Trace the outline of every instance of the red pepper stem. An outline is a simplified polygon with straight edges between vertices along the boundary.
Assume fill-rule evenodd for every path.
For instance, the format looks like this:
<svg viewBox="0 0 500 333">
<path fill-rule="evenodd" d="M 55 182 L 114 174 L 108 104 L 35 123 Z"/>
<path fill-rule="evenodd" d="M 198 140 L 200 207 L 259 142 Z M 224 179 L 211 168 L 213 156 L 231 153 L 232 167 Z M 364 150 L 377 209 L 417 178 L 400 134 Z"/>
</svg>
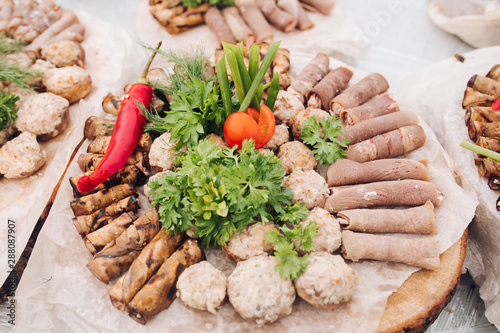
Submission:
<svg viewBox="0 0 500 333">
<path fill-rule="evenodd" d="M 162 41 L 159 41 L 159 42 L 153 53 L 150 57 L 139 79 L 137 82 L 146 84 L 148 83 L 147 76 L 148 72 L 154 58 L 162 44 Z"/>
</svg>

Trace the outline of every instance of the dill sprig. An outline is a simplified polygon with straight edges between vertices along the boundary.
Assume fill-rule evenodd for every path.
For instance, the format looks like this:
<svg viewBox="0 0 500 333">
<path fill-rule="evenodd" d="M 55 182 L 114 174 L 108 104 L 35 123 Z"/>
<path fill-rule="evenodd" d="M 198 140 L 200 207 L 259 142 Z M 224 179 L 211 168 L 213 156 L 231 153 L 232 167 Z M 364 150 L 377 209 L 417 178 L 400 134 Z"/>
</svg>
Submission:
<svg viewBox="0 0 500 333">
<path fill-rule="evenodd" d="M 19 99 L 18 95 L 2 92 L 0 92 L 0 131 L 6 128 L 9 124 L 13 123 L 17 116 L 16 111 L 16 103 Z"/>
<path fill-rule="evenodd" d="M 21 66 L 18 64 L 8 64 L 4 59 L 0 59 L 0 82 L 10 82 L 14 84 L 18 87 L 22 89 L 33 89 L 28 83 L 30 79 L 43 75 L 40 72 Z"/>
<path fill-rule="evenodd" d="M 3 54 L 21 52 L 26 43 L 10 38 L 6 37 L 4 33 L 0 34 L 0 53 Z"/>
</svg>

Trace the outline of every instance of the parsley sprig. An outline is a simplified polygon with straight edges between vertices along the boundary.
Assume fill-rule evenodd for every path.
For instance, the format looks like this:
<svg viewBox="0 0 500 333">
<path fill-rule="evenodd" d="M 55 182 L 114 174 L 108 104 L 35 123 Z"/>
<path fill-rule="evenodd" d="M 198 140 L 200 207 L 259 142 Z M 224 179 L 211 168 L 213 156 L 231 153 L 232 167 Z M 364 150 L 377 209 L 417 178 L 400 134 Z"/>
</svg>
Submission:
<svg viewBox="0 0 500 333">
<path fill-rule="evenodd" d="M 2 92 L 0 92 L 0 131 L 6 128 L 9 124 L 13 123 L 17 116 L 16 111 L 16 103 L 19 99 L 18 95 Z"/>
<path fill-rule="evenodd" d="M 203 3 L 208 2 L 210 5 L 215 6 L 233 6 L 234 4 L 234 0 L 182 0 L 183 5 L 184 5 L 188 7 L 195 7 L 202 4 Z"/>
<path fill-rule="evenodd" d="M 320 164 L 331 164 L 337 160 L 337 159 L 347 157 L 347 152 L 343 149 L 347 147 L 349 140 L 341 140 L 337 138 L 342 135 L 343 131 L 341 124 L 340 119 L 336 117 L 332 117 L 320 118 L 316 116 L 311 116 L 306 119 L 302 125 L 301 134 L 302 139 L 305 144 L 312 146 L 312 151 Z"/>
</svg>

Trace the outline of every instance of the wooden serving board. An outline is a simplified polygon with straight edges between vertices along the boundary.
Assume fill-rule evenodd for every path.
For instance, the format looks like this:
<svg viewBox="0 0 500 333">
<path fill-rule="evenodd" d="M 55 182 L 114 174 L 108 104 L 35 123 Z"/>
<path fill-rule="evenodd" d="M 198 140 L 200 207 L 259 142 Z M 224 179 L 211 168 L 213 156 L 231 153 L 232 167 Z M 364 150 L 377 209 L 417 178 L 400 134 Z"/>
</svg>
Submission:
<svg viewBox="0 0 500 333">
<path fill-rule="evenodd" d="M 386 308 L 377 330 L 378 333 L 401 332 L 423 332 L 431 325 L 453 296 L 458 286 L 462 270 L 462 267 L 466 252 L 467 236 L 467 229 L 462 237 L 453 245 L 440 256 L 441 264 L 439 269 L 433 271 L 422 269 L 412 274 L 402 285 L 396 292 L 389 296 Z"/>
</svg>

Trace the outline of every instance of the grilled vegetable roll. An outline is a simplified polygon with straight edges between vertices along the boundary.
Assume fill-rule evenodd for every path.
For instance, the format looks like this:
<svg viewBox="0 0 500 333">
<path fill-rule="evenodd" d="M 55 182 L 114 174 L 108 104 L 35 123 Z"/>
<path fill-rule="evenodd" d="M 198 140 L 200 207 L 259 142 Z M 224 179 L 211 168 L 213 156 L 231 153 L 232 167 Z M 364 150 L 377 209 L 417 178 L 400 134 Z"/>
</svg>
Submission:
<svg viewBox="0 0 500 333">
<path fill-rule="evenodd" d="M 150 7 L 150 12 L 155 18 L 158 22 L 164 26 L 167 26 L 172 18 L 177 16 L 181 14 L 185 11 L 187 7 L 180 5 L 173 7 L 169 6 L 168 2 L 161 2 Z"/>
<path fill-rule="evenodd" d="M 429 180 L 429 174 L 427 168 L 427 160 L 418 161 L 409 159 L 383 159 L 362 163 L 346 159 L 340 159 L 328 167 L 326 178 L 329 186 L 336 186 L 394 180 L 405 179 Z"/>
<path fill-rule="evenodd" d="M 365 162 L 385 158 L 393 158 L 408 153 L 421 147 L 425 144 L 426 138 L 425 132 L 423 130 L 419 125 L 411 125 L 409 126 L 404 126 L 398 129 L 382 134 L 376 136 L 372 138 L 355 144 L 348 147 L 347 152 L 347 158 L 359 162 Z"/>
<path fill-rule="evenodd" d="M 474 106 L 467 108 L 465 115 L 465 119 L 467 127 L 471 121 L 488 122 L 500 122 L 500 112 L 492 111 L 491 107 Z"/>
<path fill-rule="evenodd" d="M 119 310 L 124 311 L 126 310 L 126 306 L 123 299 L 123 287 L 122 289 L 123 281 L 126 275 L 122 275 L 117 281 L 113 287 L 108 293 L 109 296 L 113 306 Z"/>
<path fill-rule="evenodd" d="M 500 64 L 495 64 L 490 70 L 486 76 L 489 78 L 494 79 L 492 80 L 500 81 Z"/>
<path fill-rule="evenodd" d="M 290 87 L 294 91 L 301 95 L 304 99 L 317 83 L 328 73 L 329 69 L 329 57 L 324 53 L 318 53 L 301 71 L 298 75 L 296 79 Z"/>
<path fill-rule="evenodd" d="M 418 117 L 414 112 L 408 111 L 401 111 L 393 114 L 388 114 L 366 120 L 351 126 L 347 126 L 339 139 L 344 140 L 350 140 L 348 144 L 351 145 L 389 131 L 396 130 L 401 127 L 411 125 L 418 125 L 419 121 Z"/>
<path fill-rule="evenodd" d="M 255 35 L 256 42 L 261 42 L 272 43 L 274 38 L 273 29 L 267 21 L 264 15 L 256 5 L 252 2 L 246 2 L 241 4 L 239 8 L 241 15 L 250 28 L 251 28 Z"/>
<path fill-rule="evenodd" d="M 8 23 L 14 10 L 15 5 L 13 1 L 14 0 L 1 0 L 0 3 L 0 33 L 4 33 L 7 28 Z"/>
<path fill-rule="evenodd" d="M 110 134 L 105 136 L 99 136 L 94 139 L 90 143 L 87 149 L 87 153 L 105 154 L 111 138 Z M 151 135 L 148 133 L 143 133 L 141 137 L 140 141 L 136 148 L 138 150 L 145 152 L 149 152 L 153 141 Z"/>
<path fill-rule="evenodd" d="M 117 238 L 107 245 L 104 249 L 97 253 L 93 259 L 87 264 L 87 268 L 102 282 L 108 284 L 109 281 L 117 277 L 130 266 L 133 260 L 137 257 L 144 246 L 152 240 L 159 230 L 159 218 L 157 210 L 154 209 L 142 215 Z"/>
<path fill-rule="evenodd" d="M 350 69 L 344 67 L 340 67 L 333 70 L 329 71 L 327 75 L 317 84 L 313 87 L 307 95 L 308 101 L 308 106 L 320 109 L 326 109 L 330 106 L 330 101 L 347 87 L 353 73 Z"/>
<path fill-rule="evenodd" d="M 139 206 L 139 203 L 137 195 L 131 195 L 93 213 L 88 215 L 80 215 L 73 219 L 73 223 L 79 234 L 83 237 L 92 232 L 98 229 L 105 221 L 109 221 L 113 219 L 121 214 L 125 212 L 138 210 Z"/>
<path fill-rule="evenodd" d="M 224 17 L 221 12 L 217 7 L 212 6 L 206 11 L 205 18 L 205 22 L 209 27 L 216 35 L 220 42 L 225 42 L 235 44 L 236 40 Z"/>
<path fill-rule="evenodd" d="M 272 62 L 272 69 L 273 73 L 278 73 L 279 79 L 280 90 L 285 90 L 289 87 L 291 82 L 290 79 L 290 53 L 288 49 L 284 48 L 278 48 L 275 56 Z"/>
<path fill-rule="evenodd" d="M 84 137 L 88 139 L 92 140 L 99 136 L 107 135 L 111 135 L 114 125 L 115 121 L 95 116 L 91 116 L 85 121 L 84 132 Z"/>
<path fill-rule="evenodd" d="M 120 200 L 124 198 L 137 193 L 137 191 L 132 184 L 121 184 L 108 189 L 104 189 L 92 194 L 87 195 L 71 201 L 70 205 L 73 212 L 75 216 L 86 215 L 90 214 L 96 211 Z"/>
<path fill-rule="evenodd" d="M 481 76 L 477 75 L 473 75 L 468 82 L 467 86 L 481 93 L 494 96 L 496 98 L 500 96 L 500 82 L 494 80 L 488 77 Z"/>
<path fill-rule="evenodd" d="M 478 169 L 480 175 L 484 177 L 489 177 L 492 175 L 500 175 L 500 162 L 497 161 L 488 157 L 480 157 L 482 158 L 477 158 L 475 159 L 475 163 Z"/>
<path fill-rule="evenodd" d="M 81 154 L 78 159 L 78 164 L 80 168 L 84 172 L 93 171 L 104 157 L 104 155 L 100 154 Z M 133 151 L 131 155 L 124 164 L 127 165 L 136 165 L 145 175 L 149 175 L 149 170 L 150 168 L 147 155 L 140 151 Z"/>
<path fill-rule="evenodd" d="M 430 234 L 435 234 L 436 230 L 434 210 L 433 204 L 428 200 L 424 205 L 403 209 L 356 209 L 340 211 L 337 215 L 340 223 L 345 229 L 355 231 L 374 233 L 407 233 Z"/>
<path fill-rule="evenodd" d="M 122 234 L 137 218 L 137 216 L 131 212 L 125 212 L 102 227 L 88 234 L 84 239 L 85 244 L 89 251 L 94 255 L 101 250 L 108 244 Z"/>
<path fill-rule="evenodd" d="M 189 239 L 162 264 L 158 270 L 138 292 L 127 306 L 127 310 L 131 318 L 144 325 L 150 317 L 156 314 L 162 310 L 168 308 L 175 298 L 176 294 L 175 286 L 179 275 L 188 267 L 195 263 L 199 262 L 205 256 L 195 240 Z"/>
<path fill-rule="evenodd" d="M 317 11 L 324 15 L 329 15 L 335 4 L 335 0 L 300 0 L 300 1 L 308 6 L 308 8 L 312 7 L 313 8 Z"/>
<path fill-rule="evenodd" d="M 297 28 L 302 31 L 310 29 L 314 27 L 314 23 L 311 21 L 307 12 L 303 7 L 299 5 L 298 8 L 298 14 L 297 19 L 298 23 L 297 24 Z"/>
<path fill-rule="evenodd" d="M 376 182 L 365 184 L 348 186 L 336 188 L 330 188 L 332 193 L 326 202 L 324 208 L 331 213 L 337 213 L 342 210 L 373 207 L 388 206 L 409 206 L 422 205 L 429 201 L 435 206 L 439 206 L 442 200 L 441 196 L 434 184 L 427 181 L 415 180 L 398 180 L 396 181 L 388 181 Z"/>
<path fill-rule="evenodd" d="M 363 104 L 372 98 L 388 90 L 389 85 L 386 79 L 380 73 L 373 73 L 362 79 L 362 80 L 351 86 L 335 97 L 330 103 L 330 110 L 338 117 L 342 111 L 342 110 L 352 108 Z"/>
<path fill-rule="evenodd" d="M 204 23 L 205 22 L 204 18 L 206 13 L 211 6 L 207 3 L 205 3 L 193 8 L 189 8 L 184 12 L 176 16 L 170 17 L 167 22 L 166 29 L 171 34 L 176 34 L 190 29 L 191 28 Z"/>
<path fill-rule="evenodd" d="M 245 22 L 243 18 L 240 14 L 238 9 L 234 6 L 230 6 L 222 9 L 222 13 L 228 26 L 237 42 L 243 41 L 244 46 L 249 47 L 255 43 L 255 35 L 248 25 Z"/>
<path fill-rule="evenodd" d="M 489 123 L 491 122 L 470 121 L 468 125 L 468 133 L 471 140 L 476 141 L 480 136 L 487 137 L 500 137 L 500 122 L 495 122 Z"/>
<path fill-rule="evenodd" d="M 440 267 L 439 248 L 437 242 L 432 238 L 428 237 L 408 238 L 404 238 L 393 235 L 381 235 L 360 233 L 349 231 L 343 231 L 343 242 L 342 251 L 344 258 L 355 261 L 363 259 L 370 259 L 382 261 L 387 261 L 398 262 L 416 266 L 432 270 Z"/>
<path fill-rule="evenodd" d="M 295 29 L 297 25 L 297 20 L 294 16 L 278 7 L 275 0 L 256 0 L 256 4 L 270 23 L 280 30 L 284 32 L 289 32 Z"/>
<path fill-rule="evenodd" d="M 122 283 L 123 297 L 125 304 L 128 304 L 142 287 L 148 282 L 151 277 L 159 268 L 179 247 L 183 241 L 183 237 L 181 234 L 175 235 L 170 234 L 163 229 L 162 228 L 149 244 L 144 247 L 140 254 L 132 264 L 128 270 L 124 275 L 124 279 Z"/>
<path fill-rule="evenodd" d="M 486 137 L 481 136 L 477 138 L 476 144 L 482 147 L 496 152 L 500 152 L 500 138 L 496 138 Z"/>
<path fill-rule="evenodd" d="M 382 94 L 384 95 L 377 96 L 365 103 L 356 107 L 342 110 L 340 113 L 340 119 L 343 125 L 353 125 L 365 120 L 386 114 L 399 111 L 399 105 L 395 97 L 391 94 Z"/>
</svg>

